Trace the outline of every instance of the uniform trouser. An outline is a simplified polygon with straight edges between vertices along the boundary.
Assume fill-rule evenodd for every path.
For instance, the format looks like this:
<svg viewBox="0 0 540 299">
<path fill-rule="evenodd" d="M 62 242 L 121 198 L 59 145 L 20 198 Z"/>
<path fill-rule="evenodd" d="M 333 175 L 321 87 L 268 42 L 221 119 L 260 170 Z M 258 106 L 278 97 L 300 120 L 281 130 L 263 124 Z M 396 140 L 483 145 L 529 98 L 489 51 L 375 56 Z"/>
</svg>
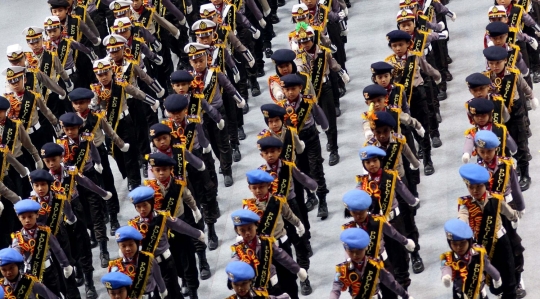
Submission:
<svg viewBox="0 0 540 299">
<path fill-rule="evenodd" d="M 529 66 L 531 72 L 536 72 L 540 71 L 540 59 L 539 55 L 540 53 L 539 49 L 535 50 L 529 45 L 527 45 L 527 51 L 529 54 Z M 540 4 L 536 2 L 531 2 L 533 9 L 529 13 L 537 23 L 540 21 Z M 538 39 L 535 34 L 534 29 L 529 27 L 524 27 L 523 32 L 534 38 Z"/>
<path fill-rule="evenodd" d="M 340 106 L 340 90 L 344 85 L 338 73 L 331 70 L 328 76 L 328 77 L 331 83 L 333 99 L 335 107 L 339 108 Z"/>
<path fill-rule="evenodd" d="M 524 257 L 523 253 L 525 249 L 522 245 L 522 240 L 518 233 L 516 229 L 513 228 L 510 221 L 505 217 L 501 217 L 502 223 L 507 232 L 508 237 L 511 245 L 514 259 L 516 284 L 520 284 L 521 276 L 524 269 Z M 513 209 L 515 207 L 511 202 L 510 205 Z"/>
<path fill-rule="evenodd" d="M 0 227 L 2 228 L 0 231 L 0 250 L 8 247 L 12 244 L 11 233 L 17 230 L 14 225 L 20 224 L 17 218 L 13 205 L 10 201 L 3 197 L 1 197 L 0 200 L 4 206 L 4 210 L 0 218 Z"/>
<path fill-rule="evenodd" d="M 296 260 L 300 267 L 309 270 L 310 262 L 308 254 L 308 250 L 306 246 L 308 241 L 305 234 L 301 237 L 298 236 L 295 226 L 287 220 L 283 219 L 285 224 L 285 228 L 287 232 L 288 239 L 295 249 Z M 288 203 L 290 208 L 293 212 L 300 220 L 303 225 L 305 221 L 300 210 L 295 198 L 291 198 L 293 199 L 288 199 Z"/>
<path fill-rule="evenodd" d="M 203 220 L 198 221 L 200 222 L 195 222 L 195 220 L 190 208 L 185 202 L 184 204 L 184 208 L 185 213 L 179 217 L 191 226 L 202 231 L 204 231 L 204 224 Z M 194 238 L 191 238 L 192 243 L 194 247 L 195 252 L 201 252 L 205 251 L 207 247 L 206 243 Z"/>
<path fill-rule="evenodd" d="M 237 115 L 238 109 L 235 101 L 231 96 L 227 94 L 222 94 L 223 103 L 223 107 L 227 116 L 227 120 L 228 120 L 225 124 L 225 128 L 222 130 L 226 131 L 229 137 L 230 144 L 236 145 L 240 144 L 238 136 L 238 121 Z M 241 111 L 240 110 L 240 114 L 243 115 Z"/>
<path fill-rule="evenodd" d="M 273 265 L 275 266 L 276 272 L 281 290 L 285 293 L 289 294 L 291 299 L 298 299 L 298 286 L 296 282 L 297 277 L 296 274 L 291 273 L 289 269 L 282 265 L 278 262 L 274 260 Z M 281 249 L 291 256 L 292 256 L 292 252 L 290 243 L 288 240 L 283 243 L 279 239 L 278 244 Z"/>
<path fill-rule="evenodd" d="M 83 207 L 85 208 L 87 219 L 92 219 L 87 224 L 88 229 L 93 230 L 95 234 L 97 241 L 108 240 L 107 234 L 107 230 L 105 222 L 105 206 L 101 197 L 95 193 L 81 186 L 76 186 L 79 193 L 79 198 L 81 199 Z M 92 168 L 84 172 L 84 175 L 97 185 L 99 184 L 96 171 Z"/>
<path fill-rule="evenodd" d="M 75 223 L 66 227 L 70 242 L 72 251 L 72 256 L 76 263 L 78 270 L 82 270 L 83 273 L 88 273 L 94 271 L 93 264 L 93 257 L 90 242 L 90 237 L 87 230 L 87 221 L 84 214 L 84 208 L 79 197 L 72 198 L 71 203 L 72 209 L 77 219 Z"/>
<path fill-rule="evenodd" d="M 216 195 L 217 197 L 218 188 L 217 190 L 218 182 L 217 175 L 215 165 L 215 160 L 212 155 L 212 152 L 208 152 L 210 153 L 206 153 L 202 154 L 202 159 L 204 163 L 210 177 L 210 180 L 213 182 L 216 189 Z M 202 153 L 202 148 L 201 151 Z"/>
<path fill-rule="evenodd" d="M 137 186 L 141 185 L 141 176 L 139 168 L 139 158 L 140 152 L 137 143 L 140 140 L 137 140 L 136 135 L 133 129 L 134 125 L 130 114 L 119 120 L 116 132 L 123 141 L 130 144 L 129 150 L 125 153 L 121 152 L 118 146 L 114 145 L 113 151 L 115 156 L 117 155 L 121 156 L 121 161 L 123 157 L 123 167 L 124 171 L 127 175 L 128 179 L 128 183 L 133 186 Z M 121 169 L 120 164 L 118 163 Z"/>
<path fill-rule="evenodd" d="M 388 256 L 389 261 L 390 261 L 394 268 L 394 277 L 398 283 L 407 289 L 411 282 L 409 270 L 409 262 L 410 260 L 409 255 L 404 246 L 395 240 L 385 235 L 384 238 L 385 246 Z M 401 214 L 393 218 L 389 222 L 397 231 L 403 235 L 405 235 L 405 228 L 403 222 Z"/>
<path fill-rule="evenodd" d="M 62 271 L 61 271 L 56 267 L 55 263 L 51 263 L 49 267 L 44 270 L 42 282 L 48 289 L 59 297 L 60 297 L 60 279 L 59 274 L 64 272 Z"/>
<path fill-rule="evenodd" d="M 132 130 L 134 129 L 136 137 L 137 143 L 131 145 L 139 147 L 139 153 L 143 156 L 150 153 L 149 127 L 143 105 L 147 105 L 146 104 L 134 98 L 127 99 L 128 108 L 131 118 L 133 122 L 134 126 Z"/>
<path fill-rule="evenodd" d="M 193 188 L 193 196 L 203 208 L 204 221 L 208 224 L 212 224 L 216 223 L 218 216 L 217 187 L 213 182 L 210 176 L 210 172 L 206 169 L 202 171 L 199 171 L 189 164 L 187 166 L 188 177 Z M 202 148 L 191 151 L 195 156 L 203 160 Z M 185 210 L 188 212 L 191 210 Z"/>
<path fill-rule="evenodd" d="M 167 298 L 174 299 L 178 298 L 183 299 L 184 298 L 182 294 L 180 286 L 178 282 L 178 276 L 174 258 L 171 256 L 165 260 L 161 261 L 159 264 L 161 275 L 165 284 L 168 294 Z"/>
<path fill-rule="evenodd" d="M 515 279 L 515 267 L 514 258 L 512 250 L 512 246 L 509 239 L 507 235 L 503 235 L 496 243 L 494 253 L 492 259 L 490 260 L 492 265 L 498 270 L 501 276 L 502 284 L 501 288 L 503 292 L 502 298 L 516 298 L 516 289 L 517 283 Z"/>
<path fill-rule="evenodd" d="M 310 224 L 308 215 L 308 211 L 306 206 L 304 194 L 304 186 L 297 180 L 293 178 L 293 181 L 295 193 L 295 201 L 298 206 L 299 212 L 297 216 L 303 223 L 305 229 L 305 233 L 303 237 L 304 242 L 308 242 L 311 238 L 310 229 Z M 307 193 L 312 191 L 306 190 Z"/>
<path fill-rule="evenodd" d="M 208 137 L 213 151 L 216 156 L 220 161 L 220 166 L 222 171 L 224 175 L 232 175 L 232 171 L 231 167 L 232 163 L 232 152 L 230 144 L 230 137 L 227 130 L 219 130 L 215 122 L 205 113 L 203 116 L 204 122 L 204 127 L 208 133 Z M 225 113 L 225 109 L 223 106 L 217 109 L 221 114 L 226 124 L 228 121 L 227 114 Z"/>
<path fill-rule="evenodd" d="M 419 237 L 419 232 L 415 222 L 415 216 L 417 211 L 415 207 L 412 207 L 403 200 L 398 194 L 397 196 L 400 212 L 400 217 L 403 221 L 403 226 L 405 234 L 403 234 L 406 238 L 411 239 L 415 242 L 416 246 L 414 251 L 416 252 L 420 250 Z"/>
<path fill-rule="evenodd" d="M 9 166 L 8 176 L 9 180 L 5 177 L 4 180 L 4 184 L 14 192 L 19 195 L 23 198 L 28 198 L 32 190 L 32 187 L 29 181 L 27 176 L 22 178 L 15 168 L 11 166 Z M 31 165 L 36 165 L 31 155 L 23 155 L 26 149 L 22 148 L 23 154 L 16 158 L 23 165 L 27 167 Z M 30 156 L 30 160 L 26 159 Z"/>
<path fill-rule="evenodd" d="M 528 144 L 528 140 L 526 132 L 526 124 L 525 117 L 523 113 L 512 113 L 509 121 L 505 123 L 509 134 L 514 140 L 518 147 L 516 154 L 513 156 L 516 160 L 519 168 L 528 167 L 529 165 L 529 161 L 528 157 L 530 152 Z"/>
<path fill-rule="evenodd" d="M 345 65 L 346 57 L 345 46 L 341 37 L 341 28 L 339 24 L 334 22 L 328 22 L 327 27 L 328 35 L 332 43 L 336 46 L 337 50 L 333 55 L 334 59 L 339 63 L 342 68 L 346 69 Z"/>
<path fill-rule="evenodd" d="M 335 106 L 332 89 L 332 85 L 328 79 L 322 86 L 321 94 L 317 102 L 324 112 L 329 124 L 329 129 L 325 132 L 327 136 L 328 142 L 330 145 L 330 151 L 338 151 L 338 144 L 337 140 L 338 138 L 337 125 L 337 121 L 335 109 Z"/>
<path fill-rule="evenodd" d="M 299 138 L 305 143 L 305 148 L 302 154 L 297 154 L 297 167 L 303 172 L 307 174 L 317 182 L 318 187 L 316 193 L 319 198 L 323 197 L 326 198 L 326 194 L 329 193 L 326 184 L 323 164 L 324 160 L 321 154 L 321 146 L 319 137 L 319 133 L 315 125 L 313 125 L 308 128 L 304 128 L 299 134 Z M 300 191 L 303 189 L 295 189 Z"/>
<path fill-rule="evenodd" d="M 429 130 L 431 138 L 436 137 L 440 137 L 439 126 L 436 115 L 440 111 L 440 107 L 439 102 L 437 98 L 438 92 L 438 88 L 432 78 L 428 76 L 424 76 L 424 89 L 426 94 L 426 98 L 429 114 L 428 113 L 429 123 Z"/>
<path fill-rule="evenodd" d="M 198 289 L 199 285 L 198 272 L 195 255 L 195 248 L 191 237 L 184 235 L 185 234 L 174 233 L 174 237 L 169 238 L 170 249 L 175 263 L 175 271 L 178 277 L 182 278 L 183 285 L 185 285 L 191 289 Z M 188 214 L 191 211 L 186 210 Z"/>
<path fill-rule="evenodd" d="M 38 151 L 40 151 L 44 144 L 48 142 L 52 142 L 53 140 L 53 136 L 51 135 L 48 136 L 44 127 L 42 125 L 38 130 L 33 132 L 34 133 L 29 134 L 31 141 Z M 25 149 L 23 149 L 23 155 L 25 156 L 24 158 L 27 164 L 22 164 L 25 166 L 31 171 L 35 170 L 35 163 L 33 158 L 31 154 Z"/>
<path fill-rule="evenodd" d="M 425 154 L 430 154 L 431 150 L 430 129 L 429 114 L 429 110 L 426 99 L 426 94 L 423 86 L 413 87 L 412 97 L 410 102 L 410 106 L 411 116 L 417 119 L 421 124 L 425 130 L 425 134 L 423 138 L 418 135 L 415 131 L 412 132 Z"/>
<path fill-rule="evenodd" d="M 105 144 L 101 144 L 97 149 L 99 153 L 101 160 L 101 164 L 103 168 L 101 175 L 99 175 L 101 185 L 102 185 L 105 190 L 111 192 L 112 196 L 106 203 L 107 208 L 110 215 L 119 214 L 119 201 L 117 192 L 114 183 L 114 178 L 108 157 L 108 152 L 105 146 Z"/>
<path fill-rule="evenodd" d="M 250 31 L 246 30 L 243 35 L 242 42 L 247 41 L 247 39 L 251 39 L 252 48 L 251 46 L 249 51 L 253 51 L 252 53 L 255 59 L 256 63 L 258 69 L 264 69 L 264 49 L 271 46 L 272 35 L 272 31 L 269 31 L 265 28 L 261 27 L 256 19 L 250 12 L 247 17 L 251 24 L 261 32 L 261 36 L 257 39 L 254 39 Z M 267 22 L 267 26 L 272 24 L 271 22 Z M 258 1 L 255 1 L 256 4 L 259 4 Z"/>
<path fill-rule="evenodd" d="M 397 299 L 398 297 L 396 293 L 388 288 L 384 284 L 380 283 L 379 285 L 382 296 L 383 299 Z M 383 261 L 385 270 L 387 270 L 390 274 L 394 273 L 394 269 L 389 259 L 387 257 L 387 259 Z"/>
<path fill-rule="evenodd" d="M 75 266 L 75 261 L 72 256 L 72 251 L 74 251 L 71 246 L 67 230 L 69 225 L 62 223 L 59 227 L 57 234 L 55 235 L 61 247 L 65 254 L 68 259 L 70 265 Z M 67 298 L 71 299 L 76 298 L 81 298 L 79 291 L 74 280 L 75 276 L 73 275 L 66 279 L 63 275 L 59 275 L 61 292 L 65 294 Z M 57 258 L 56 260 L 54 256 L 52 256 L 55 263 L 58 264 Z"/>
<path fill-rule="evenodd" d="M 462 291 L 457 291 L 455 287 L 452 287 L 453 292 L 452 290 L 453 297 L 451 298 L 456 299 L 464 299 L 465 297 Z M 486 299 L 488 298 L 486 294 L 486 296 L 484 296 L 481 294 L 480 293 L 480 297 L 476 297 L 476 298 L 481 299 Z"/>
<path fill-rule="evenodd" d="M 234 82 L 234 76 L 228 73 L 228 77 L 233 79 L 231 82 L 236 89 L 239 93 L 247 102 L 249 98 L 249 94 L 248 90 L 249 80 L 247 80 L 254 76 L 256 81 L 256 74 L 253 69 L 248 67 L 248 65 L 243 56 L 241 52 L 235 51 L 233 55 L 235 62 L 236 66 L 240 76 L 240 80 L 238 82 Z M 243 122 L 243 113 L 241 111 L 242 118 Z M 239 120 L 237 118 L 237 123 Z M 229 68 L 226 69 L 229 70 Z"/>
</svg>

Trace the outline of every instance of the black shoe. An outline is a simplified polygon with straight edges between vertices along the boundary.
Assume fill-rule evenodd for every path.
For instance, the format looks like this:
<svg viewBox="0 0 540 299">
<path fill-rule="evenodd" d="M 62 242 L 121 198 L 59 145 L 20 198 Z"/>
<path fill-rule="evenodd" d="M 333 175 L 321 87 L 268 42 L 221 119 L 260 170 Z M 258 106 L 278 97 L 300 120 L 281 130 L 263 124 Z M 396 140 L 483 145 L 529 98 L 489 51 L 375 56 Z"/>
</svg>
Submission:
<svg viewBox="0 0 540 299">
<path fill-rule="evenodd" d="M 242 114 L 244 114 L 244 115 L 248 113 L 250 108 L 248 102 L 246 102 L 244 106 L 242 108 Z"/>
<path fill-rule="evenodd" d="M 189 296 L 189 291 L 188 287 L 183 284 L 181 287 L 181 292 L 184 297 L 184 298 Z"/>
<path fill-rule="evenodd" d="M 74 269 L 75 275 L 75 279 L 77 286 L 78 287 L 79 287 L 85 284 L 85 280 L 83 272 L 78 268 L 80 267 L 75 266 Z"/>
<path fill-rule="evenodd" d="M 265 76 L 265 72 L 263 68 L 264 67 L 260 67 L 259 69 L 258 67 L 257 73 L 257 77 L 261 77 Z"/>
<path fill-rule="evenodd" d="M 522 192 L 523 192 L 529 189 L 530 187 L 531 182 L 531 178 L 530 177 L 522 176 L 519 181 L 520 188 Z"/>
<path fill-rule="evenodd" d="M 95 234 L 93 233 L 93 229 L 90 236 L 90 242 L 91 248 L 96 248 L 98 246 L 98 242 L 96 238 L 95 239 Z"/>
<path fill-rule="evenodd" d="M 85 290 L 86 298 L 89 299 L 97 299 L 98 297 L 98 295 L 94 285 L 93 278 L 93 273 L 91 272 L 87 272 L 89 273 L 84 273 L 84 277 L 83 282 L 85 285 Z"/>
<path fill-rule="evenodd" d="M 339 107 L 335 107 L 336 117 L 337 117 L 341 116 L 341 112 L 342 113 Z"/>
<path fill-rule="evenodd" d="M 147 163 L 144 163 L 143 161 L 142 165 L 142 169 L 143 177 L 147 178 L 148 176 L 148 167 Z"/>
<path fill-rule="evenodd" d="M 424 163 L 424 174 L 427 176 L 432 175 L 435 171 L 434 166 L 433 168 L 433 163 L 430 161 L 426 163 Z"/>
<path fill-rule="evenodd" d="M 344 97 L 347 91 L 345 87 L 339 87 L 338 89 L 339 93 L 339 97 L 341 98 Z"/>
<path fill-rule="evenodd" d="M 188 295 L 190 299 L 198 299 L 197 289 L 193 288 L 190 288 L 188 292 Z"/>
<path fill-rule="evenodd" d="M 540 72 L 538 71 L 534 72 L 533 73 L 533 82 L 536 83 L 540 83 Z"/>
<path fill-rule="evenodd" d="M 256 97 L 260 95 L 261 93 L 259 84 L 256 78 L 252 78 L 250 81 L 251 89 L 251 93 L 253 97 Z"/>
<path fill-rule="evenodd" d="M 201 280 L 206 280 L 210 278 L 211 276 L 210 267 L 207 261 L 206 255 L 205 251 L 198 251 L 196 252 L 199 259 L 199 268 Z"/>
<path fill-rule="evenodd" d="M 306 203 L 306 207 L 308 212 L 309 212 L 315 209 L 319 202 L 317 197 L 314 193 L 308 192 L 308 199 Z"/>
<path fill-rule="evenodd" d="M 276 24 L 280 22 L 280 21 L 279 17 L 275 14 L 271 14 L 269 17 L 269 19 L 272 24 Z"/>
<path fill-rule="evenodd" d="M 229 187 L 233 185 L 234 181 L 231 175 L 224 175 L 224 183 L 225 187 Z"/>
<path fill-rule="evenodd" d="M 527 294 L 526 290 L 522 288 L 522 286 L 523 285 L 519 284 L 516 290 L 516 297 L 519 298 L 524 298 Z"/>
<path fill-rule="evenodd" d="M 265 52 L 265 57 L 267 58 L 271 58 L 272 54 L 273 56 L 273 50 L 271 48 L 267 48 L 263 51 Z"/>
<path fill-rule="evenodd" d="M 239 140 L 244 140 L 246 139 L 246 135 L 244 131 L 243 127 L 239 127 L 238 130 L 238 136 Z"/>
<path fill-rule="evenodd" d="M 326 151 L 329 152 L 331 151 L 331 147 L 329 143 L 327 143 L 326 146 Z"/>
<path fill-rule="evenodd" d="M 128 191 L 130 192 L 138 186 L 133 185 L 135 184 L 128 183 Z"/>
<path fill-rule="evenodd" d="M 434 148 L 438 148 L 442 146 L 442 142 L 439 137 L 436 137 L 436 136 L 432 138 L 432 145 Z"/>
<path fill-rule="evenodd" d="M 284 5 L 286 4 L 285 0 L 278 0 L 277 3 L 278 7 L 286 6 Z"/>
<path fill-rule="evenodd" d="M 448 64 L 452 64 L 453 61 L 451 57 L 449 56 L 447 56 L 446 59 Z"/>
<path fill-rule="evenodd" d="M 438 123 L 442 123 L 442 118 L 440 114 L 440 113 L 437 112 L 436 115 L 436 119 Z"/>
<path fill-rule="evenodd" d="M 446 76 L 446 82 L 449 82 L 453 80 L 453 76 L 452 75 L 448 70 L 445 70 L 443 71 L 445 76 Z"/>
<path fill-rule="evenodd" d="M 422 159 L 424 158 L 423 149 L 420 147 L 417 152 L 417 155 L 418 159 Z"/>
<path fill-rule="evenodd" d="M 416 274 L 418 274 L 424 271 L 424 265 L 422 260 L 417 251 L 413 253 L 411 253 L 411 259 L 413 271 Z"/>
<path fill-rule="evenodd" d="M 328 216 L 328 211 L 327 204 L 325 196 L 326 196 L 325 194 L 324 197 L 320 198 L 319 197 L 319 201 L 318 212 L 317 217 L 321 218 L 321 220 L 325 220 Z"/>
<path fill-rule="evenodd" d="M 234 162 L 238 162 L 240 161 L 242 157 L 240 152 L 239 149 L 238 145 L 234 144 L 236 145 L 231 145 L 232 149 L 232 157 Z"/>
<path fill-rule="evenodd" d="M 301 294 L 304 296 L 310 295 L 312 292 L 312 288 L 310 284 L 309 278 L 304 281 L 305 282 L 300 282 L 301 286 Z"/>
<path fill-rule="evenodd" d="M 308 258 L 311 258 L 313 255 L 313 251 L 311 245 L 309 241 L 304 242 L 306 243 L 305 246 L 308 254 Z"/>
<path fill-rule="evenodd" d="M 208 247 L 210 251 L 216 250 L 219 245 L 219 240 L 217 235 L 215 231 L 215 227 L 214 224 L 208 224 Z"/>
<path fill-rule="evenodd" d="M 115 236 L 116 231 L 120 226 L 120 225 L 117 219 L 112 219 L 117 217 L 111 216 L 110 229 L 110 234 L 111 236 Z"/>
<path fill-rule="evenodd" d="M 105 239 L 106 240 L 101 240 L 99 241 L 100 253 L 100 257 L 101 267 L 103 268 L 107 268 L 109 263 L 110 258 L 109 257 L 109 253 L 107 247 L 107 240 Z"/>
<path fill-rule="evenodd" d="M 447 92 L 442 90 L 440 90 L 437 96 L 437 100 L 439 101 L 443 101 L 447 99 Z"/>
<path fill-rule="evenodd" d="M 337 151 L 337 150 L 333 151 L 332 151 L 329 156 L 329 166 L 333 166 L 339 163 L 340 159 L 340 157 Z"/>
<path fill-rule="evenodd" d="M 276 35 L 275 31 L 272 31 L 272 36 L 271 34 L 272 38 L 272 39 L 276 37 Z M 279 19 L 278 17 L 278 21 L 279 23 Z"/>
</svg>

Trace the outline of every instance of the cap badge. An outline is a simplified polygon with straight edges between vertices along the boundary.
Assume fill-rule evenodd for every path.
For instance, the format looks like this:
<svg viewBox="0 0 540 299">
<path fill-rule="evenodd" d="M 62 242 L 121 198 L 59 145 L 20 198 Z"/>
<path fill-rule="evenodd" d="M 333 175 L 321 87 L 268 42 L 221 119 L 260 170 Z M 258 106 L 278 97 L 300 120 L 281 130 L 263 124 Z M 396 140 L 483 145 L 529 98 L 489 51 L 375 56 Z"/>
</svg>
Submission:
<svg viewBox="0 0 540 299">
<path fill-rule="evenodd" d="M 375 73 L 375 69 L 373 68 L 371 68 L 371 72 L 374 73 Z"/>
<path fill-rule="evenodd" d="M 239 216 L 235 216 L 233 220 L 234 223 L 241 223 L 241 218 Z"/>
<path fill-rule="evenodd" d="M 210 12 L 206 9 L 203 11 L 203 15 L 205 16 L 208 16 Z"/>
<path fill-rule="evenodd" d="M 406 10 L 402 10 L 401 15 L 403 17 L 409 16 L 408 15 L 408 14 Z"/>
<path fill-rule="evenodd" d="M 117 10 L 121 8 L 121 4 L 119 2 L 115 2 L 114 7 L 115 10 Z"/>
<path fill-rule="evenodd" d="M 109 44 L 112 45 L 116 44 L 117 42 L 116 38 L 114 36 L 109 39 Z"/>
<path fill-rule="evenodd" d="M 149 163 L 151 166 L 155 166 L 155 160 L 153 159 L 149 159 Z"/>
<path fill-rule="evenodd" d="M 477 142 L 477 146 L 481 148 L 484 148 L 486 144 L 487 143 L 483 140 L 479 139 Z"/>
<path fill-rule="evenodd" d="M 365 99 L 369 99 L 369 93 L 365 92 L 364 91 L 364 95 Z"/>
<path fill-rule="evenodd" d="M 297 13 L 299 14 L 303 14 L 304 12 L 303 8 L 299 7 L 301 8 L 298 8 Z"/>
<path fill-rule="evenodd" d="M 27 34 L 27 35 L 31 36 L 36 34 L 36 33 L 33 28 L 29 28 Z"/>
<path fill-rule="evenodd" d="M 307 33 L 303 30 L 299 32 L 299 36 L 302 40 L 303 39 L 307 37 Z"/>
<path fill-rule="evenodd" d="M 105 285 L 106 288 L 108 289 L 112 289 L 112 284 L 110 282 L 106 282 Z"/>
<path fill-rule="evenodd" d="M 190 55 L 191 54 L 192 54 L 196 53 L 197 49 L 195 46 L 191 45 L 189 48 Z"/>
<path fill-rule="evenodd" d="M 476 115 L 476 108 L 472 107 L 469 107 L 470 113 L 474 115 L 475 113 Z"/>
<path fill-rule="evenodd" d="M 410 3 L 411 5 L 411 0 L 405 0 L 405 4 L 409 5 Z"/>
<path fill-rule="evenodd" d="M 7 73 L 7 77 L 13 77 L 15 73 L 14 72 L 13 70 L 8 68 Z"/>
<path fill-rule="evenodd" d="M 267 110 L 263 110 L 262 112 L 264 117 L 267 118 L 269 117 L 269 114 Z"/>
<path fill-rule="evenodd" d="M 446 232 L 447 239 L 449 240 L 453 240 L 453 236 L 452 233 L 448 232 Z"/>
<path fill-rule="evenodd" d="M 99 62 L 97 66 L 99 69 L 102 69 L 104 66 L 102 62 Z"/>
<path fill-rule="evenodd" d="M 118 22 L 118 27 L 123 27 L 124 25 L 125 24 L 121 21 Z"/>
<path fill-rule="evenodd" d="M 493 13 L 495 13 L 499 12 L 498 8 L 495 6 L 494 6 L 492 10 Z"/>
<path fill-rule="evenodd" d="M 364 151 L 361 153 L 361 157 L 363 158 L 367 158 L 368 154 L 366 151 Z"/>
<path fill-rule="evenodd" d="M 201 22 L 199 26 L 199 29 L 203 30 L 207 29 L 207 24 L 205 22 Z"/>
<path fill-rule="evenodd" d="M 116 233 L 115 237 L 116 239 L 120 239 L 120 233 Z"/>
<path fill-rule="evenodd" d="M 41 149 L 41 154 L 43 157 L 46 153 L 45 149 Z"/>
<path fill-rule="evenodd" d="M 155 131 L 156 130 L 152 129 L 151 128 L 149 136 L 150 135 L 151 136 L 155 136 Z"/>
<path fill-rule="evenodd" d="M 470 185 L 470 181 L 467 179 L 463 178 L 463 180 L 466 185 Z"/>
<path fill-rule="evenodd" d="M 49 25 L 51 25 L 53 23 L 52 19 L 49 18 L 46 23 Z"/>
<path fill-rule="evenodd" d="M 233 281 L 234 279 L 234 274 L 230 272 L 228 274 L 230 280 Z"/>
</svg>

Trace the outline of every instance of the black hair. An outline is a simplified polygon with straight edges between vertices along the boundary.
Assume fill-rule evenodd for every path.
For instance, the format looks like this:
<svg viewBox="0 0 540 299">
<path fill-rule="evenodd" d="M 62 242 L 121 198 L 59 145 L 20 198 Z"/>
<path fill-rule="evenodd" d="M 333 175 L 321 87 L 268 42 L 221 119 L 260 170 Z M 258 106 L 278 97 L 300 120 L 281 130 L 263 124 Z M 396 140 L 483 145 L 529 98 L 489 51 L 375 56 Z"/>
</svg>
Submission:
<svg viewBox="0 0 540 299">
<path fill-rule="evenodd" d="M 292 62 L 285 62 L 280 64 L 289 63 L 291 63 L 292 67 L 292 71 L 291 74 L 295 74 L 299 71 L 297 71 L 297 67 L 295 63 L 293 62 L 295 61 L 290 61 Z M 282 76 L 279 72 L 278 67 L 278 63 L 276 63 L 275 66 L 276 73 L 279 77 L 283 77 Z"/>
</svg>

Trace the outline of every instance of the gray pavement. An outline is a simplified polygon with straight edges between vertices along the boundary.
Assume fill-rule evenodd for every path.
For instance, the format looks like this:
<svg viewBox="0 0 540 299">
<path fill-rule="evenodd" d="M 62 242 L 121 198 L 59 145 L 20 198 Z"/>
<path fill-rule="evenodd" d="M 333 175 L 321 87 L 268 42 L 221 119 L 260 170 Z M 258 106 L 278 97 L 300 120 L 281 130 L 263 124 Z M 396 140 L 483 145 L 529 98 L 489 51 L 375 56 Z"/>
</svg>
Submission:
<svg viewBox="0 0 540 299">
<path fill-rule="evenodd" d="M 421 254 L 426 268 L 422 274 L 411 274 L 412 282 L 409 292 L 417 299 L 436 299 L 451 298 L 451 290 L 444 288 L 440 280 L 439 255 L 448 250 L 443 229 L 444 221 L 457 216 L 457 197 L 466 195 L 467 191 L 458 173 L 464 139 L 463 131 L 469 127 L 463 103 L 471 97 L 465 85 L 465 77 L 471 73 L 485 70 L 485 62 L 482 55 L 483 37 L 487 23 L 487 11 L 492 1 L 476 1 L 452 0 L 448 7 L 456 13 L 458 17 L 455 23 L 449 22 L 451 41 L 448 46 L 454 62 L 449 68 L 455 79 L 448 84 L 449 99 L 441 103 L 442 122 L 440 129 L 443 146 L 432 151 L 436 173 L 429 177 L 423 176 L 419 189 L 422 205 L 416 218 L 420 233 Z M 353 6 L 349 11 L 349 41 L 346 46 L 348 58 L 347 65 L 351 79 L 346 96 L 341 101 L 342 115 L 338 121 L 341 162 L 332 168 L 325 164 L 327 184 L 330 191 L 328 198 L 330 216 L 324 222 L 316 217 L 316 212 L 310 213 L 312 240 L 314 255 L 311 260 L 310 278 L 313 292 L 308 298 L 327 298 L 334 278 L 334 265 L 345 260 L 345 254 L 339 241 L 340 226 L 343 222 L 341 196 L 355 186 L 355 175 L 363 171 L 357 152 L 365 140 L 361 131 L 361 112 L 366 110 L 362 90 L 366 85 L 371 84 L 369 65 L 391 54 L 385 37 L 386 33 L 396 28 L 395 16 L 398 10 L 398 0 L 380 0 L 376 1 L 353 1 Z M 259 107 L 270 100 L 265 77 L 259 80 L 263 95 L 249 100 L 251 110 L 245 117 L 247 139 L 241 145 L 243 160 L 233 165 L 234 186 L 225 189 L 220 176 L 219 196 L 218 200 L 223 213 L 216 226 L 220 241 L 219 249 L 207 253 L 213 276 L 208 280 L 202 281 L 199 290 L 199 299 L 224 298 L 231 294 L 225 283 L 227 278 L 224 269 L 231 256 L 230 246 L 234 243 L 235 235 L 229 215 L 233 211 L 241 207 L 241 200 L 250 196 L 244 173 L 263 163 L 255 146 L 256 135 L 264 126 Z M 533 182 L 531 188 L 525 193 L 527 212 L 520 224 L 519 232 L 523 239 L 526 263 L 524 277 L 529 298 L 540 298 L 540 273 L 535 270 L 540 264 L 534 257 L 540 252 L 536 247 L 540 244 L 537 238 L 536 217 L 540 217 L 539 203 L 534 195 L 540 191 L 538 169 L 540 165 L 538 152 L 540 143 L 538 137 L 540 123 L 536 118 L 539 112 L 530 112 L 532 136 L 530 146 L 532 157 L 530 171 Z M 26 44 L 21 32 L 25 26 L 40 25 L 49 12 L 45 0 L 0 0 L 0 54 L 11 43 Z M 286 35 L 294 28 L 290 21 L 290 9 L 296 1 L 288 1 L 287 5 L 279 9 L 280 23 L 274 26 L 278 36 L 274 41 L 274 50 L 288 46 Z M 116 181 L 122 208 L 119 216 L 122 226 L 137 213 L 127 199 L 127 184 L 118 174 Z M 95 279 L 101 298 L 108 298 L 99 280 L 106 270 L 99 268 L 99 252 L 94 248 Z M 111 237 L 109 248 L 112 258 L 117 256 L 116 244 Z M 274 65 L 267 58 L 266 69 L 267 74 L 274 74 Z M 8 67 L 6 58 L 0 60 L 0 69 Z M 321 144 L 326 144 L 326 136 L 321 134 Z M 343 294 L 342 298 L 350 298 L 349 294 Z M 323 152 L 323 157 L 328 158 L 328 154 Z M 0 92 L 5 85 L 0 84 Z"/>
</svg>

